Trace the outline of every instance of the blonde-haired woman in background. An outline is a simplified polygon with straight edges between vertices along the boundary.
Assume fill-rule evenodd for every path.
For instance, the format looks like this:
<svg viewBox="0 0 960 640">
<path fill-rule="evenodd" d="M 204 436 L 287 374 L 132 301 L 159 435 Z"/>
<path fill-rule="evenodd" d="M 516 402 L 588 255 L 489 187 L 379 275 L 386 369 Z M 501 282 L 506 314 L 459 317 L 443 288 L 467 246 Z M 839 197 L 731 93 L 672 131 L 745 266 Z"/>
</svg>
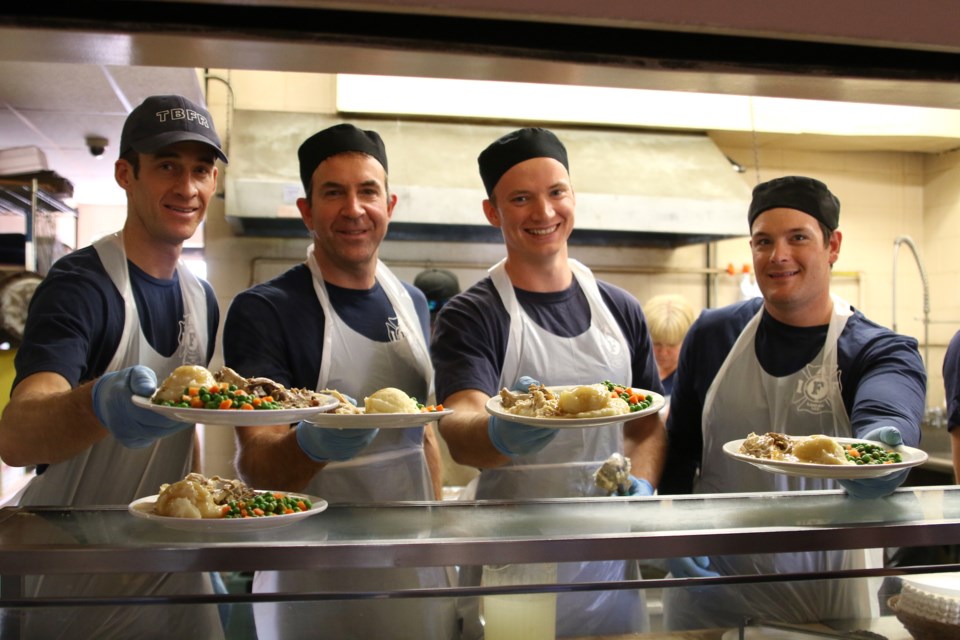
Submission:
<svg viewBox="0 0 960 640">
<path fill-rule="evenodd" d="M 688 330 L 695 319 L 695 311 L 683 296 L 675 294 L 666 294 L 653 297 L 643 307 L 654 349 L 654 354 L 665 394 L 669 398 L 673 388 L 681 345 Z"/>
</svg>

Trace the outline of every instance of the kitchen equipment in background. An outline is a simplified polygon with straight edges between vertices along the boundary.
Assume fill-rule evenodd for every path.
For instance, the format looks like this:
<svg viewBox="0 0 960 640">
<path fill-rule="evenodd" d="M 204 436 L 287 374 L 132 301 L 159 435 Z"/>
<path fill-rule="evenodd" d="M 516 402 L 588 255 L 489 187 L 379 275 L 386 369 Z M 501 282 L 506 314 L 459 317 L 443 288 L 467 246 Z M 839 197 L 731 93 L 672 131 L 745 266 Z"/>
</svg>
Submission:
<svg viewBox="0 0 960 640">
<path fill-rule="evenodd" d="M 929 321 L 930 310 L 929 287 L 927 276 L 916 246 L 911 237 L 904 235 L 897 237 L 894 241 L 892 276 L 892 331 L 897 332 L 896 312 L 897 308 L 896 302 L 897 280 L 897 261 L 900 245 L 905 244 L 909 247 L 913 255 L 921 277 L 923 292 L 923 326 L 924 364 L 929 366 Z"/>
<path fill-rule="evenodd" d="M 486 595 L 482 597 L 482 612 L 485 640 L 554 640 L 556 633 L 556 593 L 512 593 L 504 595 Z M 556 583 L 556 563 L 536 563 L 528 564 L 484 565 L 481 584 L 485 586 L 495 586 L 550 584 Z"/>
</svg>

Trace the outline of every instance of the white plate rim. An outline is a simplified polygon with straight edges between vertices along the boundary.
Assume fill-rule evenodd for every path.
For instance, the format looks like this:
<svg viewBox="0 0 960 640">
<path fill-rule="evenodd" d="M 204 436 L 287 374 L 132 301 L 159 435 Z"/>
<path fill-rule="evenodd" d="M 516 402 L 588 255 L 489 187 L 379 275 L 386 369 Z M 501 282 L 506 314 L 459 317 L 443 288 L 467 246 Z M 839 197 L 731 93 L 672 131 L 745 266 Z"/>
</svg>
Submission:
<svg viewBox="0 0 960 640">
<path fill-rule="evenodd" d="M 873 441 L 854 438 L 830 436 L 840 444 L 864 443 L 880 444 L 901 454 L 903 462 L 886 465 L 834 465 L 761 459 L 738 452 L 746 438 L 729 441 L 723 445 L 723 452 L 733 458 L 750 464 L 769 472 L 803 477 L 837 479 L 860 479 L 881 477 L 922 464 L 928 459 L 928 454 L 922 450 L 904 445 L 894 447 Z"/>
<path fill-rule="evenodd" d="M 282 493 L 290 496 L 308 499 L 313 506 L 308 511 L 264 517 L 248 518 L 205 518 L 198 519 L 163 516 L 144 510 L 142 505 L 155 504 L 160 494 L 143 497 L 128 504 L 128 512 L 134 517 L 156 523 L 166 527 L 183 531 L 227 533 L 237 533 L 284 527 L 326 510 L 329 505 L 325 499 L 304 494 L 280 491 L 268 491 L 272 493 Z M 267 490 L 255 490 L 262 493 Z"/>
<path fill-rule="evenodd" d="M 329 412 L 321 413 L 309 418 L 307 422 L 323 428 L 356 429 L 368 429 L 372 428 L 389 429 L 398 429 L 414 427 L 433 422 L 442 417 L 453 413 L 453 409 L 446 409 L 442 411 L 413 413 L 339 414 Z"/>
<path fill-rule="evenodd" d="M 147 397 L 132 395 L 133 405 L 147 409 L 174 420 L 207 425 L 236 426 L 268 426 L 293 423 L 331 410 L 340 404 L 333 396 L 322 394 L 328 398 L 327 404 L 316 407 L 252 411 L 186 408 L 166 406 L 155 404 Z"/>
<path fill-rule="evenodd" d="M 608 416 L 588 418 L 542 417 L 521 416 L 505 411 L 502 407 L 502 401 L 499 394 L 492 397 L 485 404 L 486 409 L 489 414 L 502 419 L 531 426 L 554 428 L 579 428 L 596 427 L 625 422 L 659 412 L 664 406 L 665 398 L 660 394 L 647 390 L 632 387 L 634 391 L 655 397 L 652 404 L 645 409 L 631 413 Z M 547 388 L 556 394 L 564 390 L 596 383 L 549 386 Z"/>
</svg>

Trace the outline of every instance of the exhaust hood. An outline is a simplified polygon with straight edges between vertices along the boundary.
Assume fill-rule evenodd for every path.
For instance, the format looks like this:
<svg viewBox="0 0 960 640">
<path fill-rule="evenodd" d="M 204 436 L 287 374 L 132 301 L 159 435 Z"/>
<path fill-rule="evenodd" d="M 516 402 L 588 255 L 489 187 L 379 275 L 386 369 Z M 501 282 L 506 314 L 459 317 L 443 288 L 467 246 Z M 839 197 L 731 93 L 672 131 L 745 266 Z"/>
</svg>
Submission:
<svg viewBox="0 0 960 640">
<path fill-rule="evenodd" d="M 746 213 L 751 189 L 720 149 L 706 135 L 637 131 L 550 127 L 567 146 L 572 181 L 577 198 L 576 225 L 571 244 L 672 247 L 747 235 Z M 385 142 L 390 162 L 389 187 L 399 197 L 387 238 L 393 240 L 501 242 L 500 231 L 487 223 L 480 205 L 485 196 L 477 170 L 476 156 L 490 141 L 517 127 L 489 125 L 365 119 L 349 119 L 358 126 L 379 131 Z M 298 179 L 296 147 L 313 132 L 342 120 L 312 115 L 271 112 L 236 112 L 231 142 L 231 161 L 226 174 L 225 214 L 236 232 L 248 235 L 307 236 L 294 202 L 304 194 Z"/>
</svg>

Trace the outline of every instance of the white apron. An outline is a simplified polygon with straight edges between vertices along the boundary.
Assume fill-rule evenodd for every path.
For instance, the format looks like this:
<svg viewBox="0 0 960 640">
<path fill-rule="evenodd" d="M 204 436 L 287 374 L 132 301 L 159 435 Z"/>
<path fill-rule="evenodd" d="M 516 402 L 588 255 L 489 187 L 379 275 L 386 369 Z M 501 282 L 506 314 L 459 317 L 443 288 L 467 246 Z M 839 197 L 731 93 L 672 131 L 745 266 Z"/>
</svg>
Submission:
<svg viewBox="0 0 960 640">
<path fill-rule="evenodd" d="M 180 480 L 190 471 L 195 429 L 186 429 L 142 449 L 128 449 L 109 436 L 67 461 L 50 465 L 25 488 L 19 500 L 19 505 L 125 505 L 138 498 L 158 493 L 161 484 Z M 116 371 L 138 364 L 150 367 L 161 381 L 182 364 L 206 363 L 208 331 L 206 296 L 202 285 L 181 261 L 177 268 L 184 308 L 179 347 L 172 357 L 167 358 L 156 352 L 143 335 L 131 286 L 121 231 L 93 243 L 105 269 L 125 301 L 125 317 L 122 338 L 106 372 Z M 28 617 L 25 637 L 60 638 L 128 638 L 134 629 L 139 638 L 172 637 L 223 637 L 216 606 L 210 605 L 178 608 L 173 616 L 171 607 L 147 606 L 100 609 L 87 608 L 42 610 Z M 28 577 L 26 591 L 28 595 L 87 596 L 98 594 L 127 594 L 152 595 L 213 593 L 207 574 L 101 574 Z"/>
<path fill-rule="evenodd" d="M 834 480 L 796 477 L 769 473 L 730 458 L 722 452 L 723 443 L 755 433 L 778 432 L 793 435 L 825 435 L 849 438 L 853 431 L 842 400 L 837 359 L 837 341 L 852 311 L 846 302 L 836 297 L 824 344 L 819 356 L 796 373 L 781 377 L 770 376 L 762 368 L 755 355 L 755 338 L 763 312 L 762 308 L 742 331 L 707 392 L 702 417 L 703 459 L 696 493 L 714 493 L 818 490 L 837 488 Z M 833 619 L 870 617 L 877 614 L 875 591 L 866 579 L 804 582 L 668 590 L 664 592 L 664 610 L 667 629 L 711 628 L 737 625 L 744 616 L 787 622 L 804 623 Z M 711 566 L 722 575 L 779 574 L 793 572 L 820 572 L 831 569 L 876 566 L 880 554 L 856 550 L 711 557 Z"/>
<path fill-rule="evenodd" d="M 586 266 L 571 258 L 569 264 L 588 301 L 591 314 L 590 328 L 575 338 L 559 337 L 541 328 L 523 311 L 502 261 L 490 269 L 492 281 L 510 317 L 510 331 L 499 384 L 510 389 L 522 375 L 532 376 L 549 386 L 597 382 L 607 379 L 632 385 L 632 371 L 629 347 L 621 329 L 603 301 L 594 276 Z M 593 473 L 613 452 L 623 452 L 623 424 L 619 423 L 605 427 L 584 429 L 563 429 L 541 452 L 513 458 L 504 466 L 483 470 L 477 481 L 476 498 L 534 500 L 546 498 L 596 496 L 604 495 L 595 486 Z M 557 603 L 557 635 L 593 635 L 644 631 L 648 627 L 644 601 L 639 591 L 560 593 Z M 558 582 L 615 581 L 640 577 L 637 562 L 601 561 L 586 563 L 561 563 L 558 567 Z M 476 567 L 463 571 L 463 580 L 479 584 L 479 577 Z M 465 628 L 471 624 L 471 616 L 465 612 Z"/>
<path fill-rule="evenodd" d="M 384 343 L 370 340 L 344 324 L 332 307 L 311 245 L 307 252 L 307 263 L 313 276 L 313 285 L 325 317 L 323 350 L 316 390 L 331 388 L 356 398 L 360 402 L 373 391 L 387 386 L 398 387 L 426 404 L 433 399 L 433 369 L 413 301 L 401 282 L 379 260 L 375 274 L 397 315 L 396 333 L 403 338 Z M 268 604 L 255 604 L 256 625 L 260 640 L 310 637 L 341 638 L 382 637 L 387 631 L 391 638 L 448 639 L 455 637 L 455 609 L 446 599 L 424 598 L 419 600 L 390 599 Z M 330 463 L 310 481 L 305 491 L 333 503 L 367 503 L 434 499 L 433 490 L 423 448 L 423 425 L 414 428 L 381 430 L 371 444 L 352 460 Z M 370 591 L 450 586 L 444 568 L 417 568 L 258 572 L 254 579 L 254 592 Z"/>
</svg>

